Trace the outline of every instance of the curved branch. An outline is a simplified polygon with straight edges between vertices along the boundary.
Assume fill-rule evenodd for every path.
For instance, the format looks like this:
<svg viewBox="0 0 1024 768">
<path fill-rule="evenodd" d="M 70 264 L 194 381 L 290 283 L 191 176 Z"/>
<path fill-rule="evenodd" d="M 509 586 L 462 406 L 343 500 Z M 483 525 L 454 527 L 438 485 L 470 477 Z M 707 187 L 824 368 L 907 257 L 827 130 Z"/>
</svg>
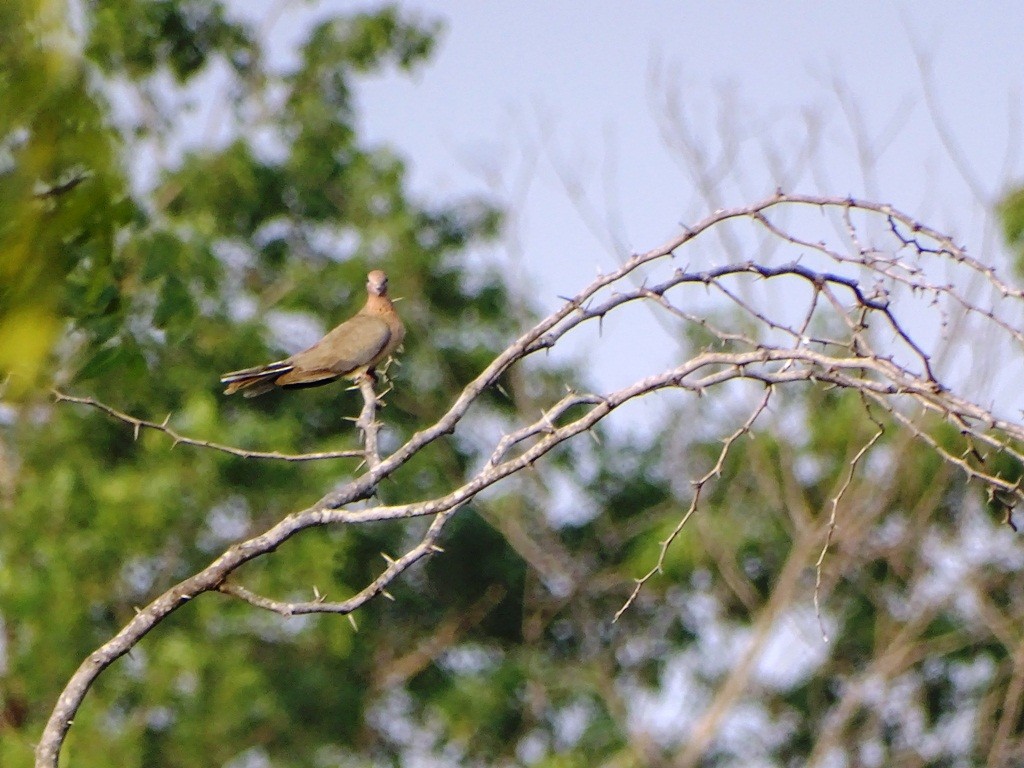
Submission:
<svg viewBox="0 0 1024 768">
<path fill-rule="evenodd" d="M 592 428 L 623 405 L 649 394 L 672 388 L 700 395 L 733 382 L 752 382 L 766 389 L 743 425 L 728 437 L 714 467 L 695 483 L 691 507 L 662 545 L 658 562 L 636 585 L 623 610 L 634 600 L 645 582 L 658 573 L 668 548 L 699 505 L 702 488 L 717 477 L 731 445 L 750 430 L 766 408 L 774 387 L 802 382 L 854 390 L 892 415 L 894 420 L 931 445 L 939 456 L 1012 505 L 1024 501 L 1021 487 L 987 471 L 977 448 L 959 457 L 941 445 L 907 410 L 930 414 L 954 426 L 966 440 L 1023 462 L 1024 425 L 998 418 L 991 411 L 939 382 L 924 348 L 893 313 L 887 284 L 967 302 L 953 286 L 926 282 L 919 263 L 907 264 L 898 254 L 906 248 L 918 259 L 959 266 L 987 281 L 1005 299 L 1022 300 L 1024 293 L 997 278 L 993 269 L 970 256 L 951 239 L 887 205 L 846 198 L 777 194 L 752 205 L 715 212 L 656 249 L 632 256 L 612 272 L 600 276 L 516 339 L 465 387 L 445 413 L 388 456 L 378 456 L 376 408 L 378 403 L 371 381 L 358 382 L 365 404 L 357 422 L 363 433 L 365 451 L 293 456 L 245 451 L 183 437 L 162 424 L 137 419 L 95 401 L 57 393 L 58 399 L 93 406 L 134 427 L 159 430 L 180 442 L 248 457 L 293 460 L 360 456 L 367 463 L 363 474 L 251 538 L 233 545 L 202 570 L 162 593 L 80 665 L 59 697 L 37 747 L 36 765 L 53 768 L 73 718 L 95 678 L 172 612 L 205 592 L 220 592 L 283 615 L 329 612 L 347 614 L 387 591 L 387 586 L 413 565 L 438 550 L 437 540 L 448 520 L 482 491 L 532 465 L 568 440 Z M 594 319 L 601 321 L 634 302 L 650 302 L 686 323 L 696 322 L 718 340 L 680 364 L 605 394 L 569 392 L 531 422 L 512 427 L 495 442 L 488 459 L 457 487 L 435 498 L 353 510 L 350 505 L 371 498 L 378 484 L 430 443 L 454 433 L 477 398 L 514 365 L 538 351 L 550 349 L 573 330 Z M 273 552 L 302 530 L 320 526 L 423 517 L 434 517 L 420 541 L 397 559 L 385 556 L 386 566 L 371 583 L 344 601 L 286 602 L 259 595 L 228 579 L 246 562 Z M 679 249 L 730 220 L 744 220 L 793 246 L 808 248 L 843 268 L 856 267 L 878 282 L 868 290 L 854 277 L 793 262 L 775 266 L 746 260 L 703 270 L 674 269 L 661 283 L 624 286 L 640 267 L 671 258 Z M 811 206 L 843 214 L 860 260 L 827 246 L 813 244 L 770 222 L 767 214 L 781 206 Z M 783 337 L 790 346 L 771 345 L 752 332 L 723 329 L 690 311 L 681 311 L 669 297 L 688 286 L 715 287 L 753 326 Z M 771 281 L 793 279 L 812 288 L 808 306 L 791 325 L 736 293 L 725 283 L 747 277 Z M 851 210 L 889 222 L 895 252 L 884 258 L 857 239 Z M 893 352 L 875 352 L 868 343 L 868 318 L 879 317 L 907 364 Z M 841 318 L 840 334 L 810 333 L 816 313 L 829 311 Z M 976 306 L 979 316 L 1018 341 L 1022 336 L 1007 322 Z M 858 454 L 857 461 L 875 443 L 876 437 Z"/>
</svg>

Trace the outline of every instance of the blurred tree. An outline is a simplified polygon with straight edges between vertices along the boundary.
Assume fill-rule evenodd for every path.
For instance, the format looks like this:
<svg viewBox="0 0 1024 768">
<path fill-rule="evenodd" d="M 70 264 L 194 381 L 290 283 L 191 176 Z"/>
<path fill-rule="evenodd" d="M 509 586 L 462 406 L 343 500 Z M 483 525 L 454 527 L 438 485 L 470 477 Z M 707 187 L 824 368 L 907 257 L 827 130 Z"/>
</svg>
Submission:
<svg viewBox="0 0 1024 768">
<path fill-rule="evenodd" d="M 854 461 L 877 432 L 858 397 L 807 387 L 778 396 L 772 412 L 728 452 L 689 529 L 667 550 L 662 570 L 616 624 L 610 620 L 689 507 L 693 480 L 714 468 L 736 413 L 679 405 L 659 433 L 643 441 L 604 433 L 600 442 L 579 441 L 460 512 L 444 535 L 445 554 L 410 572 L 358 613 L 358 633 L 338 616 L 283 618 L 210 594 L 174 614 L 97 681 L 76 718 L 66 748 L 68 763 L 95 766 L 574 765 L 1010 765 L 1021 756 L 1021 637 L 1020 544 L 929 448 L 902 435 L 890 414 L 873 414 L 885 428 L 868 461 Z M 11 373 L 0 417 L 0 766 L 25 766 L 49 709 L 73 669 L 157 593 L 357 470 L 346 462 L 266 463 L 180 446 L 152 431 L 139 434 L 95 411 L 53 404 L 45 385 L 69 386 L 119 408 L 204 439 L 265 450 L 314 451 L 356 446 L 347 421 L 360 403 L 340 386 L 248 401 L 221 399 L 215 376 L 300 346 L 355 308 L 368 267 L 387 268 L 410 331 L 385 414 L 389 447 L 433 420 L 508 341 L 528 308 L 494 270 L 469 266 L 465 251 L 497 235 L 501 216 L 484 200 L 429 205 L 409 198 L 402 159 L 360 137 L 352 91 L 359 75 L 420 66 L 431 54 L 440 27 L 389 8 L 332 17 L 311 29 L 291 70 L 267 67 L 254 32 L 216 3 L 133 0 L 83 4 L 82 27 L 70 27 L 62 3 L 22 0 L 0 6 L 0 311 L 0 364 Z M 424 525 L 381 524 L 310 532 L 241 571 L 246 584 L 262 593 L 299 599 L 348 596 L 379 573 L 382 553 L 402 553 Z M 516 367 L 483 400 L 454 440 L 434 443 L 379 490 L 385 500 L 437 496 L 485 460 L 475 435 L 493 433 L 575 380 L 569 370 Z M 147 183 L 130 162 L 168 144 L 191 115 L 175 99 L 216 66 L 229 72 L 230 141 L 184 151 Z M 826 644 L 809 601 L 832 504 L 848 482 L 821 585 Z M 951 581 L 948 560 L 979 542 L 959 579 Z M 970 447 L 956 431 L 938 434 L 956 455 Z M 696 334 L 684 343 L 702 350 L 716 340 Z M 1002 477 L 1020 477 L 1019 466 L 1007 460 Z"/>
<path fill-rule="evenodd" d="M 20 395 L 39 382 L 49 380 L 46 357 L 62 328 L 63 318 L 76 317 L 86 324 L 117 315 L 121 266 L 114 257 L 115 234 L 133 216 L 133 206 L 127 201 L 118 134 L 109 124 L 106 102 L 81 61 L 79 43 L 68 28 L 61 3 L 21 0 L 4 4 L 0 11 L 0 105 L 0 254 L 0 371 L 7 379 L 7 396 Z"/>
<path fill-rule="evenodd" d="M 46 384 L 71 384 L 124 409 L 155 415 L 173 412 L 178 427 L 225 442 L 283 450 L 339 448 L 354 443 L 345 415 L 359 410 L 355 396 L 338 387 L 294 399 L 233 403 L 221 401 L 216 374 L 264 358 L 334 323 L 360 302 L 367 268 L 386 267 L 399 294 L 418 296 L 400 306 L 411 327 L 431 327 L 430 343 L 410 332 L 404 362 L 418 377 L 389 396 L 392 442 L 448 401 L 457 387 L 488 360 L 505 332 L 510 298 L 494 272 L 467 269 L 459 256 L 467 245 L 494 236 L 500 217 L 478 199 L 429 208 L 406 197 L 402 160 L 362 143 L 354 125 L 353 78 L 389 66 L 412 69 L 429 54 L 438 29 L 435 23 L 403 18 L 394 8 L 331 19 L 312 28 L 296 69 L 276 74 L 265 69 L 252 32 L 217 3 L 129 1 L 86 5 L 82 33 L 73 33 L 59 3 L 26 2 L 4 5 L 0 121 L 3 270 L 0 347 L 8 371 L 0 579 L 3 644 L 0 765 L 25 765 L 42 720 L 63 682 L 99 637 L 111 634 L 155 588 L 196 569 L 229 541 L 336 482 L 347 470 L 321 463 L 271 464 L 171 448 L 166 439 L 147 434 L 134 444 L 122 428 L 95 414 L 51 405 Z M 97 689 L 76 723 L 68 755 L 94 765 L 222 765 L 249 749 L 262 750 L 282 764 L 313 765 L 323 749 L 363 739 L 375 652 L 416 636 L 415 631 L 477 599 L 472 593 L 441 597 L 412 586 L 396 602 L 363 615 L 357 643 L 347 622 L 311 620 L 298 631 L 253 625 L 252 610 L 220 603 L 189 613 Z M 221 149 L 188 151 L 151 186 L 130 194 L 123 146 L 140 155 L 171 138 L 183 119 L 158 103 L 176 93 L 163 77 L 187 87 L 217 62 L 228 63 L 237 137 Z M 400 548 L 405 532 L 384 526 L 367 533 L 336 532 L 299 541 L 287 559 L 251 569 L 253 582 L 273 591 L 316 585 L 327 595 L 352 591 L 386 552 Z M 424 458 L 384 493 L 441 487 L 473 458 L 473 449 L 447 446 Z M 498 559 L 492 577 L 514 586 L 522 565 Z M 254 138 L 262 131 L 274 137 L 273 158 L 255 150 Z M 496 416 L 510 407 L 506 395 L 487 399 Z M 516 595 L 510 592 L 493 611 L 514 611 Z M 509 633 L 509 621 L 495 621 L 495 631 Z M 117 116 L 108 100 L 117 92 Z"/>
<path fill-rule="evenodd" d="M 1000 202 L 998 211 L 1003 230 L 1003 234 L 1007 244 L 1017 252 L 1017 258 L 1014 265 L 1018 274 L 1024 274 L 1024 187 L 1008 191 Z"/>
</svg>

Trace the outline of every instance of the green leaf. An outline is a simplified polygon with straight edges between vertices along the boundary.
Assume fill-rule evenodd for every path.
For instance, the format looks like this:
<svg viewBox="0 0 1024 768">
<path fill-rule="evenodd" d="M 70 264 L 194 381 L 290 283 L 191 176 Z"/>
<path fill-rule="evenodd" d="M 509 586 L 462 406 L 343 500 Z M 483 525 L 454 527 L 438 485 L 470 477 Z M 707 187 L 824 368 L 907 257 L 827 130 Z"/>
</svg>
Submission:
<svg viewBox="0 0 1024 768">
<path fill-rule="evenodd" d="M 174 276 L 168 276 L 164 282 L 160 292 L 160 299 L 153 318 L 154 325 L 159 328 L 188 325 L 196 320 L 196 306 L 188 288 L 181 280 Z"/>
<path fill-rule="evenodd" d="M 88 381 L 105 375 L 114 374 L 123 384 L 133 379 L 140 379 L 145 375 L 146 369 L 145 359 L 135 342 L 123 340 L 117 343 L 107 345 L 98 350 L 79 370 L 76 379 L 80 381 Z"/>
</svg>

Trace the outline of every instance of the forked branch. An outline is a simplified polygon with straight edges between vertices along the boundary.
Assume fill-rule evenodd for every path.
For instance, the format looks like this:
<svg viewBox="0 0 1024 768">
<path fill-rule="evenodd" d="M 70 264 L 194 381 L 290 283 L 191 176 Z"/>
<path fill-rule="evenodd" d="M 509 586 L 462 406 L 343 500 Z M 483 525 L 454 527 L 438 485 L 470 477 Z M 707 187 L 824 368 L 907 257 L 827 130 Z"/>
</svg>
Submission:
<svg viewBox="0 0 1024 768">
<path fill-rule="evenodd" d="M 660 569 L 668 549 L 700 507 L 703 490 L 717 479 L 733 444 L 754 429 L 778 387 L 794 385 L 838 387 L 859 393 L 875 430 L 851 463 L 846 481 L 832 500 L 829 529 L 836 523 L 839 502 L 864 458 L 881 437 L 880 422 L 870 414 L 877 408 L 931 447 L 938 455 L 1011 509 L 1024 498 L 1019 484 L 989 471 L 989 456 L 998 453 L 1024 465 L 1024 426 L 995 412 L 935 360 L 950 357 L 935 329 L 941 329 L 947 315 L 957 312 L 975 322 L 987 342 L 1020 356 L 1024 342 L 1024 294 L 944 234 L 887 205 L 857 199 L 778 194 L 752 205 L 715 212 L 656 249 L 632 256 L 613 271 L 600 276 L 511 343 L 463 389 L 448 410 L 389 455 L 378 455 L 376 401 L 371 382 L 361 382 L 363 451 L 297 455 L 251 452 L 184 437 L 164 424 L 138 419 L 94 400 L 58 393 L 58 400 L 93 406 L 139 430 L 145 428 L 163 431 L 175 442 L 252 458 L 298 460 L 360 457 L 366 463 L 361 475 L 256 536 L 233 545 L 202 570 L 162 593 L 81 664 L 60 696 L 37 748 L 37 767 L 55 768 L 66 733 L 93 680 L 171 613 L 206 592 L 220 592 L 285 616 L 307 613 L 350 613 L 378 595 L 415 563 L 440 550 L 438 540 L 451 516 L 485 489 L 523 471 L 575 436 L 590 430 L 625 404 L 658 391 L 677 390 L 700 396 L 742 392 L 750 401 L 747 419 L 727 433 L 715 464 L 693 482 L 691 503 L 662 545 L 657 560 L 625 599 L 624 611 Z M 679 363 L 609 392 L 568 392 L 534 419 L 508 425 L 481 466 L 443 495 L 390 505 L 353 505 L 371 499 L 378 484 L 429 444 L 452 436 L 475 401 L 511 367 L 540 350 L 551 350 L 589 321 L 623 322 L 630 307 L 646 304 L 678 327 L 680 339 L 692 331 L 702 338 Z M 432 521 L 416 545 L 397 557 L 386 555 L 381 573 L 355 595 L 335 602 L 316 592 L 310 601 L 288 602 L 255 594 L 231 578 L 242 564 L 274 552 L 290 538 L 307 528 L 431 516 Z M 756 252 L 759 239 L 772 237 L 788 255 L 774 263 L 748 259 L 723 263 L 715 241 L 703 235 L 727 227 L 734 248 Z M 959 453 L 933 435 L 935 420 L 952 425 L 970 449 Z M 820 239 L 813 214 L 834 218 L 841 226 L 827 228 L 834 240 Z M 978 303 L 963 287 L 979 282 L 990 286 L 989 304 Z M 708 265 L 694 270 L 674 258 L 686 250 L 687 262 Z"/>
</svg>

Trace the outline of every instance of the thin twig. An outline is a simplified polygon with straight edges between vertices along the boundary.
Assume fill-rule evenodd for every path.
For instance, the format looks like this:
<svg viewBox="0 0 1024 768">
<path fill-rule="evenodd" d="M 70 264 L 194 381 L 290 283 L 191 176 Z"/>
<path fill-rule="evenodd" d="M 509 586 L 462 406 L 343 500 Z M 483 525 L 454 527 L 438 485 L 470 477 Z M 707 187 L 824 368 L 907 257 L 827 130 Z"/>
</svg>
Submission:
<svg viewBox="0 0 1024 768">
<path fill-rule="evenodd" d="M 180 444 L 209 449 L 248 459 L 267 459 L 291 462 L 299 462 L 343 458 L 364 458 L 364 451 L 352 450 L 294 454 L 275 452 L 252 451 L 209 441 L 192 438 L 182 435 L 169 426 L 170 415 L 162 422 L 155 422 L 135 417 L 120 411 L 91 397 L 80 397 L 53 390 L 56 402 L 65 402 L 89 406 L 105 413 L 133 427 L 133 437 L 137 440 L 142 429 L 151 429 L 168 435 L 172 440 L 172 448 Z"/>
<path fill-rule="evenodd" d="M 727 456 L 733 444 L 743 435 L 749 433 L 754 423 L 767 407 L 773 390 L 769 387 L 744 423 L 724 440 L 715 464 L 703 476 L 693 483 L 694 489 L 693 496 L 689 507 L 666 538 L 661 541 L 657 561 L 649 571 L 635 581 L 634 588 L 624 603 L 614 614 L 613 622 L 617 621 L 626 610 L 634 603 L 643 587 L 649 580 L 662 571 L 668 550 L 697 509 L 705 486 L 713 479 L 720 476 Z"/>
<path fill-rule="evenodd" d="M 813 603 L 823 642 L 829 641 L 820 607 L 820 594 L 822 579 L 823 564 L 830 547 L 833 538 L 837 523 L 838 506 L 852 482 L 857 467 L 861 460 L 883 435 L 885 431 L 884 425 L 873 417 L 865 404 L 868 418 L 876 425 L 877 429 L 870 439 L 860 448 L 848 464 L 846 474 L 842 484 L 830 501 L 830 511 L 827 528 L 826 538 L 815 564 L 815 583 L 813 595 Z"/>
</svg>

